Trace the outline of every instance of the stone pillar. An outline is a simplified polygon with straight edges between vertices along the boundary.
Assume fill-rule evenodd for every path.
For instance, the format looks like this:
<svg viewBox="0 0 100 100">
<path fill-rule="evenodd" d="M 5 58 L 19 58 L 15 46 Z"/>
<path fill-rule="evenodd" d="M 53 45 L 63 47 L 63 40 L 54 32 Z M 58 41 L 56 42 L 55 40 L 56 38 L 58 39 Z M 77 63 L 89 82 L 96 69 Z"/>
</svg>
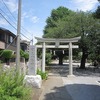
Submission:
<svg viewBox="0 0 100 100">
<path fill-rule="evenodd" d="M 69 75 L 73 75 L 73 71 L 72 62 L 72 43 L 70 41 L 69 46 Z"/>
<path fill-rule="evenodd" d="M 37 50 L 36 46 L 31 45 L 30 47 L 29 45 L 29 58 L 28 71 L 28 75 L 25 75 L 24 80 L 24 85 L 25 85 L 29 87 L 34 88 L 34 87 L 37 88 L 41 88 L 42 80 L 40 75 L 37 75 Z"/>
<path fill-rule="evenodd" d="M 46 54 L 45 42 L 43 42 L 42 51 L 42 72 L 45 72 L 45 55 L 46 57 L 45 52 Z"/>
<path fill-rule="evenodd" d="M 28 75 L 36 75 L 37 71 L 37 50 L 36 46 L 31 45 L 30 47 L 29 45 L 29 58 L 28 71 Z"/>
</svg>

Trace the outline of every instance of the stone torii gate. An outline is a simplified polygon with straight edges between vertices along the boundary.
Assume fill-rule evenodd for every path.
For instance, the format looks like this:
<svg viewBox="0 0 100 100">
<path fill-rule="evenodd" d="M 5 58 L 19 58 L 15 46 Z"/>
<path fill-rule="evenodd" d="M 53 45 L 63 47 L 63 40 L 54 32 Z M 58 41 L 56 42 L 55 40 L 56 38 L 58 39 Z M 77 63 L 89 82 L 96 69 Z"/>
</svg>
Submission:
<svg viewBox="0 0 100 100">
<path fill-rule="evenodd" d="M 38 40 L 37 41 L 42 43 L 42 45 L 36 45 L 37 48 L 42 48 L 42 72 L 45 72 L 45 60 L 46 48 L 69 48 L 69 75 L 67 76 L 73 76 L 73 72 L 72 59 L 72 48 L 78 48 L 78 46 L 76 45 L 72 45 L 72 43 L 79 42 L 77 41 L 81 38 L 79 37 L 78 37 L 67 39 L 57 39 L 51 38 L 53 39 L 49 38 L 42 38 L 36 37 L 34 38 Z M 69 45 L 58 45 L 61 43 L 69 43 Z M 46 43 L 55 43 L 55 45 L 46 45 Z"/>
</svg>

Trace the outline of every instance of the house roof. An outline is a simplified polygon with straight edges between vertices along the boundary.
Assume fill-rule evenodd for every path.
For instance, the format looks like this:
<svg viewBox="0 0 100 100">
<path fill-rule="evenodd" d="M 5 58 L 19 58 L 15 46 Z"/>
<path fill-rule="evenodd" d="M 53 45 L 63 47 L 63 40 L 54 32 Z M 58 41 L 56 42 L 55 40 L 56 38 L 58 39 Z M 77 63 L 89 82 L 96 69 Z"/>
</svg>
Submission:
<svg viewBox="0 0 100 100">
<path fill-rule="evenodd" d="M 6 31 L 10 31 L 4 28 L 0 27 L 0 30 Z"/>
<path fill-rule="evenodd" d="M 7 32 L 8 34 L 12 34 L 10 35 L 16 36 L 16 35 L 7 29 L 5 28 L 0 27 L 0 30 Z"/>
</svg>

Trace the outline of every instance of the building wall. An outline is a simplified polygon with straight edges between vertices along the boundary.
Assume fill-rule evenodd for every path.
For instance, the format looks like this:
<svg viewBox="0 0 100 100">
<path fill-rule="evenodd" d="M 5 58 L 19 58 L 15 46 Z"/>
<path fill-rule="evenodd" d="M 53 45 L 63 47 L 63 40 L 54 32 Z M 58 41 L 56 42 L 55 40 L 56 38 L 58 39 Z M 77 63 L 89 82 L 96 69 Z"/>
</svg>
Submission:
<svg viewBox="0 0 100 100">
<path fill-rule="evenodd" d="M 14 34 L 8 30 L 3 28 L 0 28 L 0 49 L 7 49 L 12 50 L 16 52 L 17 46 L 17 39 L 15 34 Z M 30 45 L 29 41 L 23 40 L 21 40 L 20 46 L 23 51 L 28 51 L 29 49 L 29 43 Z M 13 40 L 14 40 L 14 41 L 13 42 Z"/>
<path fill-rule="evenodd" d="M 29 46 L 30 42 L 25 40 L 21 40 L 20 46 L 22 50 L 28 52 L 29 50 Z"/>
<path fill-rule="evenodd" d="M 17 36 L 13 34 L 12 32 L 10 32 L 10 31 L 2 28 L 0 28 L 0 49 L 10 49 L 10 50 L 16 51 L 16 44 L 17 42 L 16 41 L 18 40 L 16 39 L 13 41 L 14 38 Z M 10 44 L 10 45 L 9 45 Z M 8 47 L 9 46 L 9 47 Z"/>
<path fill-rule="evenodd" d="M 0 49 L 5 49 L 5 43 L 1 41 L 0 42 Z"/>
</svg>

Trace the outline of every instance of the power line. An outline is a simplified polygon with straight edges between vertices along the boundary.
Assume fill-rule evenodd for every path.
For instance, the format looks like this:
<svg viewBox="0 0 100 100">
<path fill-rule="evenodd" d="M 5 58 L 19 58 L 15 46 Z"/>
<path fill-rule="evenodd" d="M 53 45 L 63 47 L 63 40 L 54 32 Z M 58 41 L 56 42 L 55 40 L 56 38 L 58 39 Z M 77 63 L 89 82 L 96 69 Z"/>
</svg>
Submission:
<svg viewBox="0 0 100 100">
<path fill-rule="evenodd" d="M 16 30 L 17 30 L 16 27 L 13 26 L 6 18 L 1 12 L 0 14 L 11 26 Z"/>
<path fill-rule="evenodd" d="M 21 32 L 21 36 L 22 35 L 29 40 L 31 40 L 23 34 Z"/>
<path fill-rule="evenodd" d="M 10 23 L 2 13 L 0 13 L 3 18 L 16 30 L 18 29 Z M 18 21 L 16 19 L 11 12 L 7 6 L 4 2 L 3 0 L 2 1 L 3 3 L 11 15 L 13 16 L 14 20 Z M 0 7 L 0 10 L 6 15 L 7 15 L 7 17 L 11 18 L 4 12 Z M 21 33 L 23 36 L 29 40 L 31 40 L 25 36 L 25 35 Z M 12 22 L 16 25 L 17 25 L 14 21 Z M 27 31 L 26 28 L 25 31 Z"/>
<path fill-rule="evenodd" d="M 13 21 L 13 22 L 17 27 L 17 23 L 12 20 L 0 7 L 1 12 L 3 12 L 7 17 Z"/>
<path fill-rule="evenodd" d="M 5 0 L 2 0 L 3 3 L 7 9 L 14 19 L 15 20 L 17 21 L 15 17 L 14 17 L 12 13 L 9 9 L 5 2 L 3 1 Z M 30 34 L 32 34 L 30 32 L 26 30 L 22 25 L 21 28 L 22 26 L 21 30 L 22 29 L 26 32 Z"/>
<path fill-rule="evenodd" d="M 2 2 L 5 6 L 14 19 L 16 21 L 17 21 L 15 17 L 14 17 L 12 13 L 7 6 L 4 1 L 5 0 L 2 0 Z M 2 17 L 15 29 L 16 30 L 18 29 L 12 25 L 6 18 L 2 13 Z M 32 34 L 26 30 L 26 29 L 22 27 L 21 29 L 26 32 L 30 34 Z M 1 8 L 0 9 L 5 15 L 7 15 L 8 18 L 11 19 Z M 29 40 L 31 40 L 25 36 L 25 35 L 21 33 L 23 36 Z M 17 27 L 17 23 L 13 21 L 13 22 Z"/>
<path fill-rule="evenodd" d="M 16 19 L 11 12 L 8 7 L 5 3 L 4 0 L 2 0 L 3 3 L 7 9 L 14 19 L 14 20 L 18 21 Z"/>
<path fill-rule="evenodd" d="M 11 26 L 16 30 L 18 29 L 10 23 L 2 13 L 0 13 L 0 14 Z M 21 36 L 22 35 L 29 40 L 31 40 L 23 34 L 21 32 Z"/>
<path fill-rule="evenodd" d="M 3 13 L 2 16 L 13 28 L 17 30 L 18 29 L 14 27 L 6 18 L 6 17 L 4 17 Z M 4 14 L 6 14 L 1 8 L 0 9 Z M 23 34 L 21 32 L 22 35 L 28 39 L 30 38 L 28 38 Z M 14 21 L 12 22 L 17 25 Z M 8 17 L 10 18 L 11 17 L 7 16 Z M 1 14 L 1 13 L 0 12 L 0 14 Z"/>
</svg>

